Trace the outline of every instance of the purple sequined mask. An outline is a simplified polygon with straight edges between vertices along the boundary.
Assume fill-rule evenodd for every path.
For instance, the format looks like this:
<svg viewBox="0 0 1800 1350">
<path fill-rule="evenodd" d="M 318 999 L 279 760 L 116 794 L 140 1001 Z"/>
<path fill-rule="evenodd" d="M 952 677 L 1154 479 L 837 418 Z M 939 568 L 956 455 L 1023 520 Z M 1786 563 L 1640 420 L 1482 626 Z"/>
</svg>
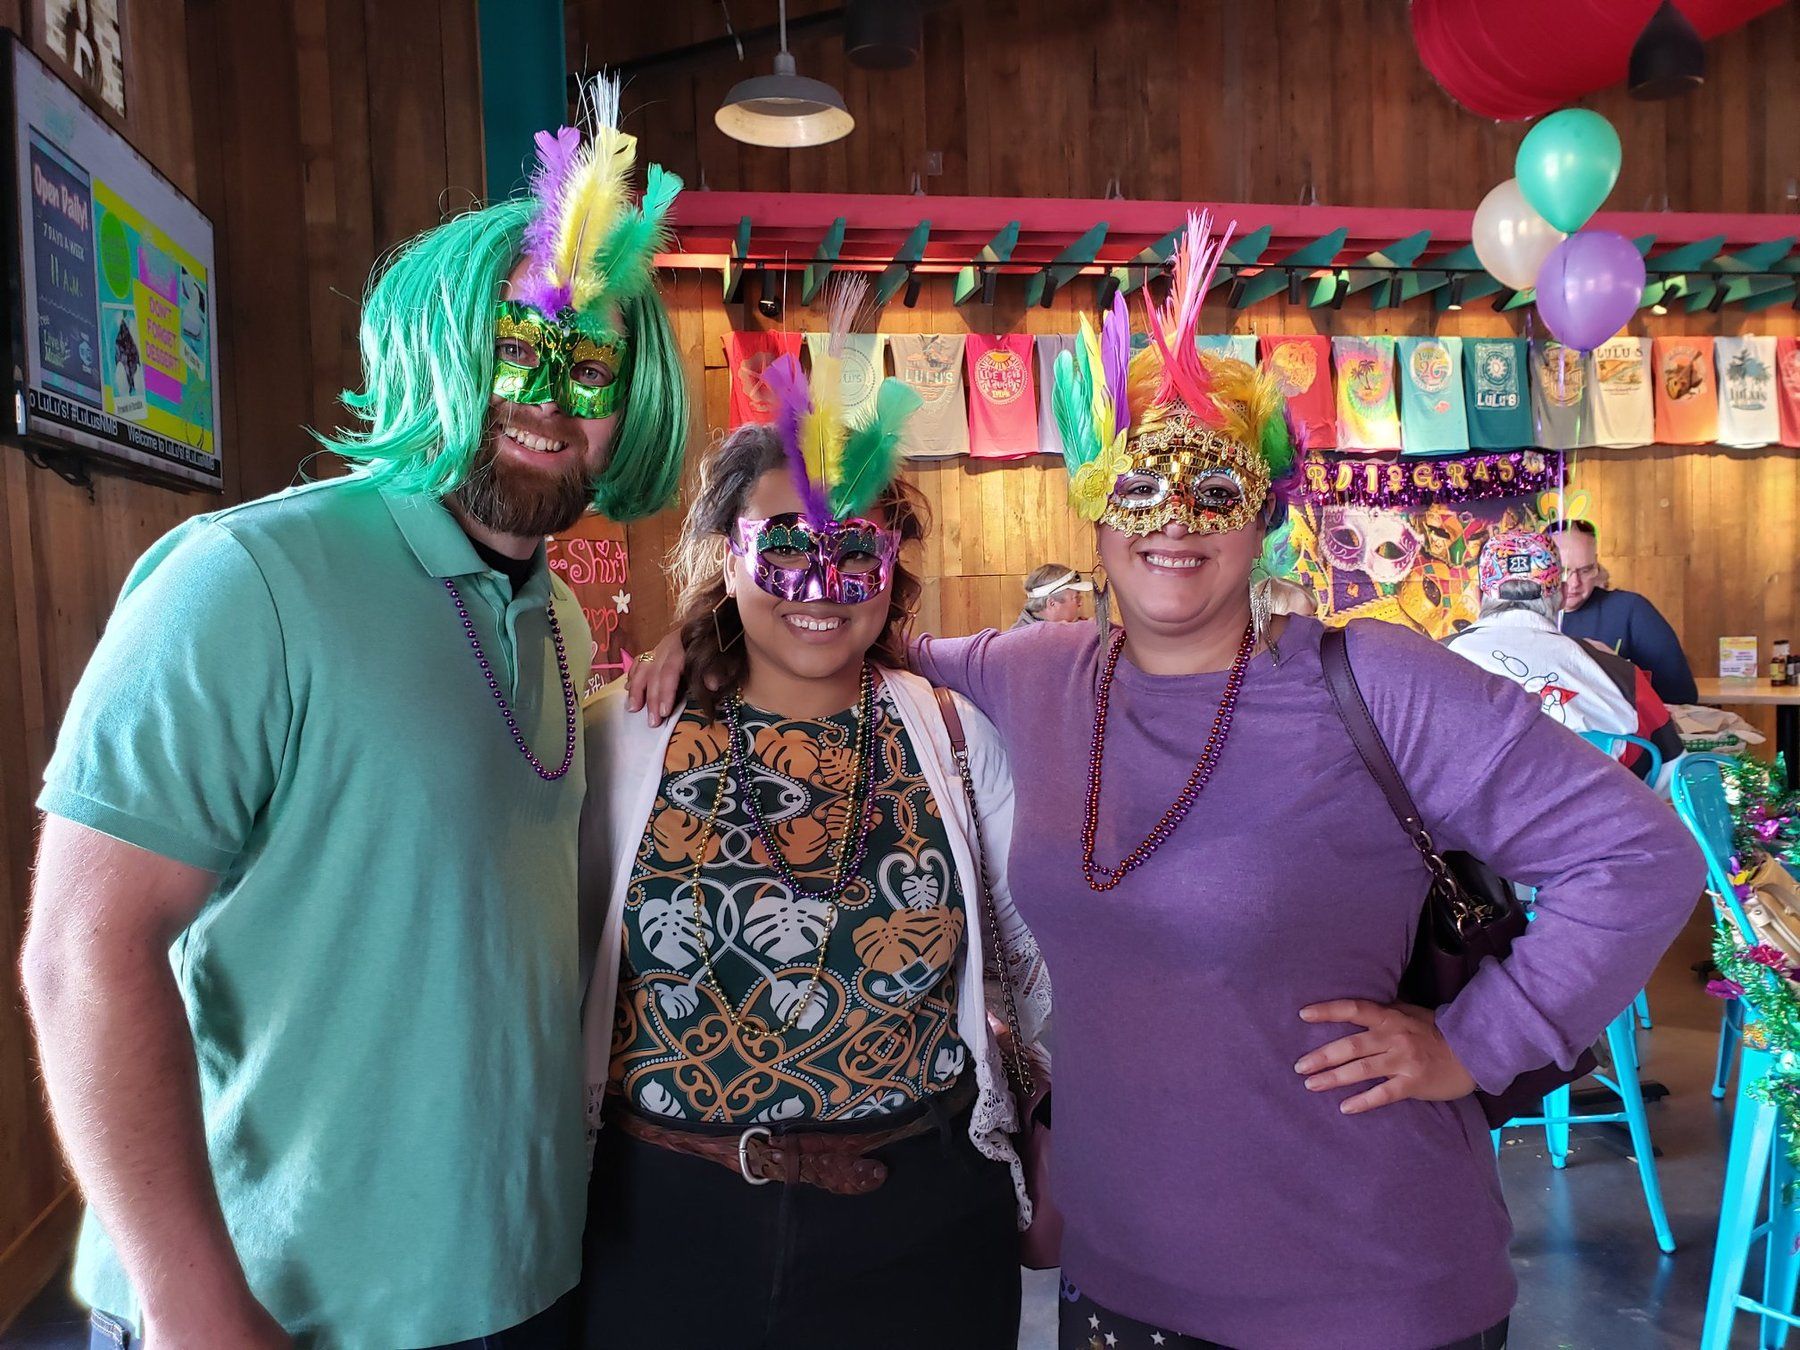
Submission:
<svg viewBox="0 0 1800 1350">
<path fill-rule="evenodd" d="M 787 601 L 820 601 L 842 604 L 861 604 L 878 596 L 889 586 L 900 545 L 898 534 L 865 518 L 830 520 L 823 530 L 810 525 L 801 513 L 791 512 L 768 518 L 739 517 L 729 542 L 734 554 L 752 560 L 754 583 L 765 592 Z"/>
</svg>

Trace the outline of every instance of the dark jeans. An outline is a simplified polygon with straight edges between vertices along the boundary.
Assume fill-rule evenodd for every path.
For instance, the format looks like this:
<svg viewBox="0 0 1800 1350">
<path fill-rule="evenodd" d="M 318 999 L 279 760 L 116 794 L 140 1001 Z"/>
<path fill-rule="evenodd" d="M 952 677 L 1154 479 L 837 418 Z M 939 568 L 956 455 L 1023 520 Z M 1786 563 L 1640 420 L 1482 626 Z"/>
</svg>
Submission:
<svg viewBox="0 0 1800 1350">
<path fill-rule="evenodd" d="M 667 1350 L 1015 1350 L 1020 1296 L 1015 1200 L 1009 1169 L 978 1154 L 967 1136 L 967 1113 L 952 1119 L 939 1110 L 938 1129 L 876 1150 L 890 1170 L 884 1186 L 864 1196 L 835 1195 L 808 1185 L 750 1185 L 737 1171 L 631 1139 L 617 1128 L 602 1129 L 591 1184 L 582 1291 L 583 1350 L 653 1347 Z M 862 1123 L 863 1130 L 884 1128 L 887 1122 Z"/>
<path fill-rule="evenodd" d="M 1231 1350 L 1215 1342 L 1162 1330 L 1111 1311 L 1081 1293 L 1064 1280 L 1059 1307 L 1059 1350 L 1166 1350 Z M 1505 1350 L 1509 1323 L 1505 1321 L 1487 1331 L 1444 1346 L 1439 1350 Z"/>
<path fill-rule="evenodd" d="M 574 1326 L 575 1295 L 569 1294 L 560 1299 L 547 1310 L 510 1329 L 440 1347 L 432 1350 L 572 1350 Z M 96 1309 L 90 1317 L 90 1350 L 128 1350 L 141 1344 L 125 1321 Z"/>
</svg>

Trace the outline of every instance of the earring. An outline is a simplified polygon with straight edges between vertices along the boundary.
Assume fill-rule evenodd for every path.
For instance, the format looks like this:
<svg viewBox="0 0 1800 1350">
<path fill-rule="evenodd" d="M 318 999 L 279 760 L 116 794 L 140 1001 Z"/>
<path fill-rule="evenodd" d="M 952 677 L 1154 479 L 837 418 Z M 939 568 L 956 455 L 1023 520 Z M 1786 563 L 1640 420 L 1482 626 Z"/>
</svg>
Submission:
<svg viewBox="0 0 1800 1350">
<path fill-rule="evenodd" d="M 718 650 L 722 653 L 728 650 L 743 638 L 743 629 L 740 621 L 737 633 L 728 643 L 723 634 L 720 619 L 720 612 L 727 603 L 734 603 L 734 598 L 727 593 L 711 610 Z"/>
<path fill-rule="evenodd" d="M 1254 646 L 1263 645 L 1272 615 L 1272 608 L 1269 596 L 1269 577 L 1251 582 L 1249 595 Z"/>
<path fill-rule="evenodd" d="M 1110 640 L 1112 624 L 1110 609 L 1110 580 L 1103 565 L 1097 562 L 1089 575 L 1095 599 L 1095 620 L 1102 652 L 1107 648 Z"/>
</svg>

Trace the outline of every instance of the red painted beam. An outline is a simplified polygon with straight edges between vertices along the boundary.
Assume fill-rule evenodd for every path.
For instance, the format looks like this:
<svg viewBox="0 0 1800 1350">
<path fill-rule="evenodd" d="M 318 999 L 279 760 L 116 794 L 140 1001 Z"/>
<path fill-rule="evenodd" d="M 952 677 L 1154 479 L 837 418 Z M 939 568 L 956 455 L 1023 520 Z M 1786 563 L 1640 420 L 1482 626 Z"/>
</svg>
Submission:
<svg viewBox="0 0 1800 1350">
<path fill-rule="evenodd" d="M 1236 221 L 1239 235 L 1270 225 L 1269 260 L 1341 227 L 1349 232 L 1339 260 L 1350 261 L 1423 229 L 1432 231 L 1431 249 L 1417 266 L 1469 243 L 1473 210 L 1086 199 L 706 192 L 684 192 L 674 207 L 675 250 L 658 260 L 665 267 L 722 266 L 743 216 L 753 220 L 752 255 L 762 260 L 787 254 L 797 266 L 809 261 L 829 226 L 840 214 L 848 221 L 840 262 L 886 264 L 921 218 L 933 223 L 922 271 L 962 265 L 1009 221 L 1019 220 L 1022 231 L 1010 270 L 1036 270 L 1099 220 L 1110 227 L 1097 266 L 1118 266 L 1177 227 L 1190 209 L 1209 208 L 1218 222 Z M 1619 212 L 1598 214 L 1589 227 L 1614 230 L 1629 237 L 1656 234 L 1659 248 L 1724 234 L 1726 252 L 1800 232 L 1800 223 L 1792 215 L 1655 212 Z"/>
</svg>

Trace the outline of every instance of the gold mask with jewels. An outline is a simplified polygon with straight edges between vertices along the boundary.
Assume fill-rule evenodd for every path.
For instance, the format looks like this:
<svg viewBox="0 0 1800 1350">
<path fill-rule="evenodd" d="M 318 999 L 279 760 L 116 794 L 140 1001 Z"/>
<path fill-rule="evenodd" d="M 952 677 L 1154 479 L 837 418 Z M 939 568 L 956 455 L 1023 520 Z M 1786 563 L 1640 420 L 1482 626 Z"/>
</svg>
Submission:
<svg viewBox="0 0 1800 1350">
<path fill-rule="evenodd" d="M 1152 426 L 1130 440 L 1125 454 L 1129 463 L 1113 485 L 1100 520 L 1123 533 L 1144 537 L 1178 521 L 1194 534 L 1234 532 L 1254 521 L 1269 495 L 1270 471 L 1262 455 L 1195 420 L 1185 406 L 1175 404 Z"/>
</svg>

